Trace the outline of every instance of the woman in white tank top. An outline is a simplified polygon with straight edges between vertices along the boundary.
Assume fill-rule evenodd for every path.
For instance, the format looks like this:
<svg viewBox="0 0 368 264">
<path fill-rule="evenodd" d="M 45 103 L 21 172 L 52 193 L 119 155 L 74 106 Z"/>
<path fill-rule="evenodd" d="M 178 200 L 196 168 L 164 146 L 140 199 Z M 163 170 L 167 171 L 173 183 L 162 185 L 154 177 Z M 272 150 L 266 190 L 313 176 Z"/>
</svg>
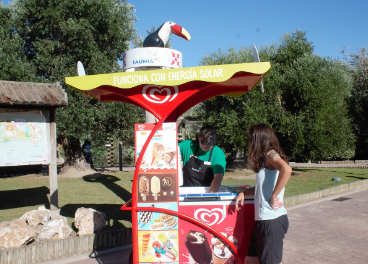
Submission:
<svg viewBox="0 0 368 264">
<path fill-rule="evenodd" d="M 282 263 L 283 240 L 288 228 L 287 212 L 283 205 L 283 201 L 284 189 L 291 175 L 292 170 L 288 163 L 288 159 L 279 145 L 279 142 L 275 133 L 272 128 L 264 124 L 257 124 L 249 128 L 248 164 L 257 174 L 255 187 L 247 189 L 237 195 L 236 202 L 236 208 L 238 211 L 244 202 L 244 195 L 254 195 L 255 217 L 256 223 L 252 235 L 247 255 L 245 260 L 246 264 L 278 264 Z"/>
</svg>

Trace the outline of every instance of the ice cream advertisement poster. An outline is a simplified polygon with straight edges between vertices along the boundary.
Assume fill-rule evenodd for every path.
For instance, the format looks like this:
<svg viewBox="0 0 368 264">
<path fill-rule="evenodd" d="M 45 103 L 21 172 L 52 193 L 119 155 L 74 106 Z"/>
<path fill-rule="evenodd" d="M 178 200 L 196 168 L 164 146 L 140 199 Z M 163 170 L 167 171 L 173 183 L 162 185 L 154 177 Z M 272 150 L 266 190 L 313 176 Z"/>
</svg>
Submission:
<svg viewBox="0 0 368 264">
<path fill-rule="evenodd" d="M 179 252 L 178 235 L 178 231 L 176 230 L 174 231 L 138 231 L 138 235 L 139 263 L 179 263 Z"/>
<path fill-rule="evenodd" d="M 213 236 L 208 236 L 203 230 L 199 230 L 193 229 L 188 232 L 185 237 L 184 244 L 185 249 L 181 248 L 181 256 L 180 263 L 198 263 L 229 264 L 233 264 L 236 262 L 234 258 L 234 254 L 225 243 L 225 242 L 218 238 Z M 237 239 L 233 235 L 229 235 L 225 232 L 220 232 L 227 238 L 237 247 Z"/>
<path fill-rule="evenodd" d="M 245 204 L 240 211 L 236 211 L 234 203 L 230 205 L 222 204 L 212 205 L 204 203 L 201 205 L 197 204 L 195 205 L 183 206 L 179 203 L 179 211 L 184 214 L 199 221 L 208 225 L 218 231 L 230 241 L 239 251 L 241 255 L 246 256 L 251 231 L 254 223 L 254 209 L 252 204 Z M 181 252 L 180 259 L 180 263 L 214 263 L 218 264 L 222 263 L 231 264 L 237 261 L 230 248 L 225 242 L 199 226 L 189 222 L 183 219 L 179 219 L 179 235 Z"/>
<path fill-rule="evenodd" d="M 168 214 L 158 212 L 146 211 L 142 211 L 138 213 L 138 230 L 178 230 L 178 217 Z M 158 203 L 147 205 L 149 204 L 144 204 L 138 203 L 138 207 L 145 206 L 158 208 L 162 208 L 174 211 L 178 211 L 177 203 Z"/>
<path fill-rule="evenodd" d="M 172 173 L 166 172 L 168 173 L 158 173 L 150 171 L 146 173 L 139 173 L 138 176 L 138 202 L 145 202 L 149 203 L 154 202 L 173 202 L 178 200 L 177 174 L 173 172 Z"/>
<path fill-rule="evenodd" d="M 154 170 L 162 169 L 177 170 L 177 142 L 176 123 L 164 123 L 155 133 L 152 138 L 148 146 L 139 169 L 143 170 L 156 169 Z M 136 156 L 135 154 L 136 162 L 140 155 L 143 147 L 153 127 L 152 124 L 136 124 L 135 129 L 135 136 L 136 140 L 135 142 Z"/>
<path fill-rule="evenodd" d="M 48 137 L 45 116 L 38 112 L 23 112 L 21 113 L 1 113 L 0 116 L 0 166 L 4 165 L 26 163 L 35 163 L 41 164 L 45 163 L 49 160 Z"/>
</svg>

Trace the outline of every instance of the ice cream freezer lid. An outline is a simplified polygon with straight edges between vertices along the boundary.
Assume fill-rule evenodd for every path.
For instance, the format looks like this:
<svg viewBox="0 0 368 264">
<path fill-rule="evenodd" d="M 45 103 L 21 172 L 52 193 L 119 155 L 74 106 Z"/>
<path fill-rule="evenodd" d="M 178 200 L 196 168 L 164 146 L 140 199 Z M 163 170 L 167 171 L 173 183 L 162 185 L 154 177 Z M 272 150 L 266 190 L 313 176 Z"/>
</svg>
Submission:
<svg viewBox="0 0 368 264">
<path fill-rule="evenodd" d="M 180 187 L 179 190 L 179 201 L 183 201 L 204 200 L 234 200 L 238 193 L 235 190 L 232 186 L 220 186 L 219 191 L 220 192 L 214 193 L 209 193 L 209 187 Z M 248 196 L 250 197 L 246 197 L 246 199 L 253 199 L 253 196 Z"/>
</svg>

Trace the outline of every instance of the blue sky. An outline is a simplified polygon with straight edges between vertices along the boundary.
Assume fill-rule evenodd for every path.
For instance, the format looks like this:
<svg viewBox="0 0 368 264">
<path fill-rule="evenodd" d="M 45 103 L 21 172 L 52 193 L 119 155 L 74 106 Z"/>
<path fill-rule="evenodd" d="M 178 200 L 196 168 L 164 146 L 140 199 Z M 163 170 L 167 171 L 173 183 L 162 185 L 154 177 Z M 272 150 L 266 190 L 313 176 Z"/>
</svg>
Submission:
<svg viewBox="0 0 368 264">
<path fill-rule="evenodd" d="M 194 67 L 199 65 L 202 56 L 218 51 L 219 49 L 226 50 L 230 47 L 237 49 L 242 46 L 259 45 L 269 45 L 273 42 L 278 42 L 281 36 L 296 29 L 307 31 L 307 37 L 315 47 L 315 53 L 321 56 L 330 57 L 343 60 L 343 56 L 337 49 L 341 49 L 346 46 L 351 53 L 357 53 L 357 48 L 368 47 L 368 0 L 362 0 L 256 0 L 258 1 L 236 0 L 226 1 L 214 0 L 210 1 L 200 0 L 171 1 L 167 0 L 127 0 L 136 8 L 136 16 L 140 20 L 134 23 L 139 33 L 144 38 L 147 30 L 153 25 L 157 27 L 167 21 L 172 21 L 184 27 L 191 35 L 192 39 L 187 41 L 174 35 L 170 36 L 173 49 L 179 50 L 183 55 L 183 67 Z M 2 2 L 6 4 L 11 1 L 6 0 Z"/>
</svg>

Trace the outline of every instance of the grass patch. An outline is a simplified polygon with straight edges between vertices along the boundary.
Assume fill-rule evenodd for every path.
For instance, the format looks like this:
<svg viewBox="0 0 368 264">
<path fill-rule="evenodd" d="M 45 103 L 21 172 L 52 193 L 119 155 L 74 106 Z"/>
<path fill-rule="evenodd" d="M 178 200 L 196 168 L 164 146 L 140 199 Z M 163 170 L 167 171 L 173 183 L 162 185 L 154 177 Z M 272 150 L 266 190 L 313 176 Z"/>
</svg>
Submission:
<svg viewBox="0 0 368 264">
<path fill-rule="evenodd" d="M 97 173 L 80 178 L 70 178 L 58 177 L 58 185 L 59 205 L 62 215 L 67 217 L 69 225 L 73 228 L 74 214 L 79 207 L 92 208 L 106 213 L 107 223 L 106 229 L 117 229 L 127 227 L 131 227 L 131 216 L 130 212 L 123 212 L 119 208 L 131 198 L 132 183 L 134 172 L 112 172 L 110 173 Z M 44 206 L 49 209 L 49 177 L 46 176 L 40 175 L 31 175 L 0 178 L 0 222 L 5 221 L 9 221 L 21 217 L 25 212 L 38 209 L 39 206 Z M 286 188 L 285 197 L 301 194 L 308 193 L 328 188 L 334 186 L 368 178 L 368 169 L 362 168 L 293 168 L 293 174 Z M 253 173 L 247 171 L 235 171 L 226 173 L 226 177 L 223 181 L 222 185 L 249 185 L 254 186 L 255 180 L 250 179 L 242 180 L 236 179 L 236 177 L 249 175 Z M 339 177 L 343 181 L 337 182 L 330 180 L 334 177 Z"/>
<path fill-rule="evenodd" d="M 293 168 L 292 176 L 287 185 L 285 189 L 285 197 L 314 192 L 325 189 L 335 186 L 359 180 L 368 179 L 368 169 L 364 168 Z M 236 176 L 234 174 L 233 178 L 225 178 L 222 183 L 224 185 L 243 185 L 247 184 L 253 186 L 254 186 L 256 180 L 245 179 L 247 180 L 242 180 L 236 179 Z M 332 177 L 337 177 L 343 179 L 340 181 L 332 181 Z"/>
<path fill-rule="evenodd" d="M 74 216 L 77 209 L 81 207 L 92 208 L 106 213 L 107 225 L 106 229 L 117 229 L 127 227 L 131 227 L 131 212 L 120 211 L 120 207 L 131 198 L 132 183 L 134 172 L 118 172 L 116 173 L 98 173 L 79 178 L 70 178 L 58 177 L 58 185 L 59 207 L 63 216 L 67 217 L 69 225 L 73 227 Z M 26 212 L 32 210 L 37 210 L 39 206 L 44 206 L 49 210 L 49 177 L 40 175 L 35 175 L 0 178 L 0 222 L 5 221 L 9 221 L 20 217 Z"/>
<path fill-rule="evenodd" d="M 335 186 L 359 180 L 368 179 L 368 169 L 364 168 L 293 168 L 292 176 L 286 187 L 285 192 L 285 197 L 292 196 L 307 193 L 318 191 L 329 188 Z M 337 177 L 343 179 L 340 181 L 332 181 L 332 177 Z"/>
</svg>

